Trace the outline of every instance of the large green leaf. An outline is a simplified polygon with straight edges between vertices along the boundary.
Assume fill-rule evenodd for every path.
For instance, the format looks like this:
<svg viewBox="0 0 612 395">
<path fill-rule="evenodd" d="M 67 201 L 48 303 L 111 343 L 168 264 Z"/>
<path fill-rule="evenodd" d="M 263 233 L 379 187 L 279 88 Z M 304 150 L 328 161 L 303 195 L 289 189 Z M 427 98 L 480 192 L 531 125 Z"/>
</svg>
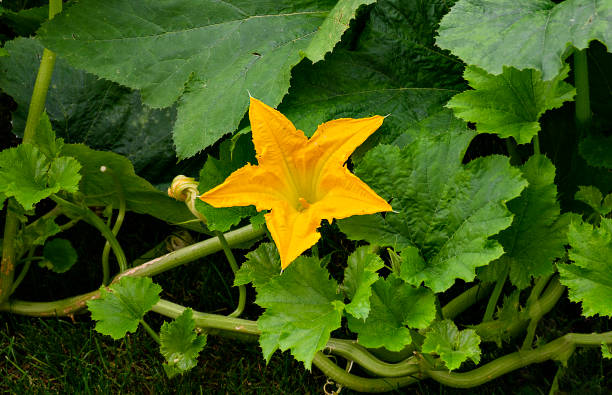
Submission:
<svg viewBox="0 0 612 395">
<path fill-rule="evenodd" d="M 284 351 L 290 349 L 293 356 L 304 363 L 306 367 L 310 370 L 314 354 L 325 347 L 332 331 L 340 327 L 341 319 L 344 306 L 341 294 L 337 293 L 338 285 L 334 280 L 329 278 L 329 272 L 320 266 L 320 262 L 316 258 L 301 256 L 286 269 L 281 276 L 275 277 L 265 284 L 257 288 L 257 296 L 256 303 L 267 309 L 258 320 L 258 326 L 261 331 L 260 344 L 263 350 L 264 356 L 268 362 L 274 351 L 278 348 Z"/>
<path fill-rule="evenodd" d="M 402 149 L 394 146 L 380 145 L 366 154 L 354 172 L 385 199 L 390 199 L 395 213 L 387 213 L 383 219 L 378 214 L 357 219 L 350 218 L 339 221 L 340 229 L 352 239 L 364 239 L 372 244 L 392 246 L 403 252 L 401 278 L 414 285 L 424 283 L 437 293 L 449 288 L 457 278 L 473 281 L 476 267 L 483 266 L 504 254 L 501 244 L 488 238 L 508 227 L 512 221 L 512 215 L 505 206 L 506 202 L 518 196 L 527 184 L 518 170 L 510 166 L 507 158 L 499 156 L 479 158 L 466 165 L 462 164 L 463 156 L 475 132 L 455 130 L 438 136 L 417 139 Z M 369 221 L 375 230 L 371 233 L 364 232 Z"/>
<path fill-rule="evenodd" d="M 377 271 L 385 265 L 378 255 L 371 252 L 371 247 L 363 246 L 350 255 L 347 261 L 348 266 L 345 270 L 344 279 L 342 286 L 345 291 L 347 296 L 351 301 L 345 307 L 346 312 L 358 319 L 363 319 L 367 318 L 370 310 L 370 299 L 372 292 L 371 285 L 376 282 L 379 278 Z"/>
<path fill-rule="evenodd" d="M 459 331 L 455 324 L 450 320 L 446 320 L 434 323 L 427 333 L 422 347 L 422 351 L 428 353 L 437 353 L 450 371 L 459 368 L 462 363 L 470 358 L 474 363 L 479 364 L 481 352 L 479 345 L 481 340 L 474 330 L 468 329 Z"/>
<path fill-rule="evenodd" d="M 133 166 L 127 158 L 111 152 L 96 151 L 82 144 L 66 144 L 62 150 L 62 154 L 76 158 L 82 163 L 80 190 L 84 195 L 84 203 L 90 206 L 112 205 L 115 209 L 119 207 L 121 195 L 125 198 L 128 210 L 154 216 L 167 222 L 189 226 L 184 222 L 194 220 L 193 216 L 186 207 L 184 203 L 176 201 L 154 187 L 149 182 L 135 174 Z M 195 230 L 201 230 L 198 223 L 191 227 Z M 105 171 L 101 171 L 103 167 Z"/>
<path fill-rule="evenodd" d="M 399 351 L 412 342 L 412 338 L 409 330 L 406 326 L 414 328 L 425 328 L 434 320 L 436 312 L 435 301 L 435 296 L 431 290 L 422 287 L 416 288 L 406 283 L 393 275 L 386 279 L 381 278 L 376 281 L 372 287 L 372 295 L 370 301 L 371 307 L 368 317 L 364 320 L 348 315 L 348 322 L 350 330 L 358 334 L 358 341 L 362 346 L 372 348 L 384 347 L 392 351 Z"/>
<path fill-rule="evenodd" d="M 169 378 L 177 374 L 181 374 L 195 367 L 197 363 L 197 357 L 206 344 L 207 337 L 206 333 L 199 335 L 195 332 L 195 323 L 192 310 L 188 307 L 183 313 L 170 323 L 166 322 L 162 325 L 160 332 L 160 350 L 166 361 L 163 366 Z"/>
<path fill-rule="evenodd" d="M 561 274 L 561 282 L 569 288 L 569 299 L 575 302 L 582 302 L 582 314 L 587 317 L 598 314 L 602 316 L 612 316 L 612 219 L 603 218 L 599 228 L 591 226 L 587 223 L 572 222 L 569 228 L 568 237 L 572 248 L 568 254 L 575 264 L 559 264 L 558 269 Z"/>
<path fill-rule="evenodd" d="M 167 174 L 168 168 L 176 162 L 176 155 L 173 147 L 171 131 L 175 116 L 175 109 L 155 110 L 141 104 L 140 94 L 127 88 L 72 67 L 60 56 L 56 61 L 45 105 L 45 109 L 58 136 L 70 143 L 84 143 L 92 148 L 102 150 L 110 150 L 123 155 L 131 160 L 137 173 L 152 180 L 157 179 L 164 180 L 173 178 L 171 174 Z M 15 99 L 18 106 L 13 115 L 13 131 L 20 136 L 23 132 L 29 104 L 43 49 L 42 45 L 35 39 L 19 38 L 6 43 L 5 47 L 9 53 L 8 57 L 0 58 L 0 88 Z"/>
<path fill-rule="evenodd" d="M 522 167 L 523 175 L 529 184 L 523 191 L 519 197 L 509 202 L 508 207 L 514 215 L 512 226 L 500 232 L 496 239 L 500 241 L 505 252 L 500 260 L 483 269 L 486 273 L 497 265 L 509 266 L 510 279 L 517 288 L 522 289 L 530 285 L 531 278 L 554 273 L 553 260 L 564 255 L 567 242 L 567 231 L 570 215 L 560 215 L 560 206 L 557 200 L 557 189 L 554 182 L 555 176 L 555 168 L 548 158 L 542 155 L 533 155 Z M 498 279 L 496 275 L 478 275 L 492 282 Z"/>
<path fill-rule="evenodd" d="M 294 69 L 289 94 L 279 106 L 279 110 L 295 123 L 297 127 L 309 135 L 313 133 L 318 125 L 328 120 L 346 117 L 356 118 L 370 116 L 374 114 L 389 115 L 380 130 L 375 133 L 370 146 L 377 140 L 391 142 L 412 125 L 441 111 L 447 100 L 465 86 L 461 75 L 463 67 L 460 61 L 435 47 L 433 36 L 439 20 L 448 9 L 448 1 L 438 0 L 425 3 L 415 0 L 379 0 L 373 8 L 363 32 L 356 40 L 337 48 L 321 62 L 311 65 L 304 61 Z"/>
<path fill-rule="evenodd" d="M 160 286 L 153 283 L 150 277 L 132 277 L 126 276 L 116 283 L 111 285 L 108 290 L 102 287 L 100 298 L 88 301 L 87 305 L 93 319 L 97 321 L 95 328 L 98 332 L 110 336 L 114 339 L 119 339 L 125 336 L 127 332 L 132 333 L 136 331 L 140 321 L 144 316 L 160 299 L 159 294 L 162 290 Z"/>
<path fill-rule="evenodd" d="M 567 76 L 570 67 L 565 67 L 560 74 L 550 81 L 542 81 L 540 71 L 529 69 L 520 71 L 514 68 L 504 67 L 501 75 L 496 76 L 487 73 L 483 70 L 473 66 L 466 69 L 464 76 L 474 90 L 463 92 L 453 97 L 446 106 L 453 109 L 455 115 L 467 121 L 476 122 L 478 133 L 493 133 L 503 137 L 513 137 L 520 144 L 525 144 L 530 142 L 540 129 L 539 118 L 545 111 L 559 107 L 566 101 L 571 100 L 575 93 L 575 89 L 563 81 Z"/>
<path fill-rule="evenodd" d="M 271 105 L 277 105 L 288 90 L 291 68 L 301 60 L 300 51 L 304 50 L 334 4 L 332 0 L 282 0 L 271 2 L 235 0 L 221 2 L 212 0 L 145 1 L 127 2 L 120 0 L 98 1 L 82 0 L 43 26 L 38 33 L 43 43 L 75 66 L 105 78 L 141 91 L 144 103 L 154 107 L 167 107 L 179 99 L 177 118 L 174 128 L 174 141 L 180 158 L 189 157 L 215 142 L 222 136 L 236 129 L 248 106 L 248 92 Z"/>
<path fill-rule="evenodd" d="M 504 66 L 510 66 L 520 69 L 531 68 L 541 71 L 544 80 L 550 80 L 559 74 L 563 66 L 563 60 L 571 53 L 567 48 L 573 46 L 579 49 L 587 48 L 591 40 L 599 40 L 609 48 L 612 43 L 612 4 L 608 1 L 576 0 L 567 0 L 557 4 L 549 0 L 459 0 L 441 22 L 436 43 L 441 47 L 449 50 L 471 65 L 475 65 L 493 74 L 501 74 Z"/>
<path fill-rule="evenodd" d="M 339 0 L 332 10 L 329 13 L 310 42 L 304 53 L 313 63 L 323 60 L 326 53 L 330 52 L 340 39 L 345 30 L 349 28 L 349 23 L 355 16 L 357 10 L 360 6 L 373 3 L 377 0 Z"/>
</svg>

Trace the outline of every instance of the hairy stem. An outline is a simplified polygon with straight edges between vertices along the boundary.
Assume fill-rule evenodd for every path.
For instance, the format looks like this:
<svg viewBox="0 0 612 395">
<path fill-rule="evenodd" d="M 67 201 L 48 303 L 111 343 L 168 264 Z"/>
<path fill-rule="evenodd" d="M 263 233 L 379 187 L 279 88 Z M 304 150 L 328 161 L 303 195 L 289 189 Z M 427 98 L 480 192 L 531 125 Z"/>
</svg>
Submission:
<svg viewBox="0 0 612 395">
<path fill-rule="evenodd" d="M 218 238 L 223 249 L 225 255 L 234 274 L 234 276 L 239 269 L 238 265 L 229 245 L 222 232 L 217 231 L 215 233 Z M 239 300 L 238 305 L 234 311 L 228 315 L 231 317 L 237 317 L 241 315 L 245 307 L 246 301 L 246 287 L 242 284 L 239 288 Z"/>
<path fill-rule="evenodd" d="M 588 132 L 590 127 L 591 119 L 590 98 L 588 72 L 587 48 L 579 51 L 574 51 L 574 71 L 576 90 L 576 111 L 575 120 L 578 131 L 581 136 L 585 136 Z"/>
<path fill-rule="evenodd" d="M 55 60 L 55 54 L 44 48 L 43 55 L 36 79 L 32 95 L 22 142 L 25 143 L 31 143 L 34 139 L 36 129 L 38 126 L 40 117 L 44 108 L 48 89 L 53 71 Z M 11 209 L 11 205 L 17 204 L 13 198 L 9 198 L 5 223 L 3 239 L 2 258 L 0 262 L 0 304 L 6 301 L 13 290 L 13 282 L 16 258 L 15 241 L 15 236 L 18 230 L 19 224 L 19 216 Z M 49 19 L 52 19 L 57 13 L 61 12 L 62 6 L 62 0 L 50 0 L 49 7 Z"/>
<path fill-rule="evenodd" d="M 505 283 L 508 276 L 509 268 L 507 265 L 502 274 L 497 281 L 488 302 L 485 313 L 483 317 L 483 322 L 490 321 L 493 317 L 498 301 L 503 289 Z"/>
<path fill-rule="evenodd" d="M 7 210 L 4 231 L 2 249 L 2 259 L 0 265 L 0 304 L 6 301 L 12 292 L 13 286 L 14 274 L 16 262 L 15 239 L 19 226 L 19 216 L 15 211 L 18 203 L 13 199 L 9 199 L 7 205 Z"/>
</svg>

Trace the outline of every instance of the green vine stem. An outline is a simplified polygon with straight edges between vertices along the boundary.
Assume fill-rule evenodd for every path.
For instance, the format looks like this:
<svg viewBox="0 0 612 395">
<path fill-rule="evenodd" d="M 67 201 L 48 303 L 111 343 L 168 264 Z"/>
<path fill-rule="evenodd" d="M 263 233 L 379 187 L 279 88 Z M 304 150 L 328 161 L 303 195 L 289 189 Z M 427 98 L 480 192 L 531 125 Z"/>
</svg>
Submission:
<svg viewBox="0 0 612 395">
<path fill-rule="evenodd" d="M 109 172 L 115 184 L 115 189 L 117 190 L 119 199 L 119 210 L 112 231 L 113 235 L 116 237 L 122 225 L 126 211 L 126 200 L 123 188 L 115 173 L 110 169 L 105 166 L 100 169 L 101 172 Z M 102 285 L 108 285 L 110 278 L 109 258 L 111 247 L 111 243 L 107 240 L 104 247 L 102 255 L 103 279 Z M 112 211 L 109 220 L 109 226 L 112 216 Z"/>
<path fill-rule="evenodd" d="M 218 238 L 227 259 L 234 274 L 239 270 L 236 260 L 227 241 L 224 236 L 222 232 L 216 231 L 215 233 Z M 246 303 L 246 288 L 243 284 L 237 288 L 239 288 L 239 300 L 238 305 L 234 311 L 228 315 L 230 317 L 237 317 L 241 315 L 244 310 Z"/>
<path fill-rule="evenodd" d="M 35 133 L 39 123 L 40 117 L 44 109 L 47 93 L 54 67 L 55 61 L 55 53 L 44 48 L 43 55 L 36 79 L 29 108 L 22 143 L 29 143 L 34 140 Z M 19 227 L 19 217 L 11 207 L 17 204 L 12 197 L 7 204 L 7 211 L 4 230 L 3 241 L 2 258 L 0 262 L 0 303 L 5 302 L 8 298 L 12 291 L 16 258 L 15 241 L 15 236 Z M 62 10 L 62 0 L 50 0 L 49 7 L 49 20 Z"/>
<path fill-rule="evenodd" d="M 484 322 L 492 320 L 499 298 L 502 292 L 503 288 L 508 276 L 509 271 L 509 267 L 507 264 L 502 274 L 498 279 L 496 283 L 492 293 L 489 299 L 482 321 Z"/>
<path fill-rule="evenodd" d="M 456 297 L 446 304 L 442 309 L 442 314 L 444 318 L 453 319 L 467 309 L 477 302 L 485 298 L 490 292 L 493 285 L 492 283 L 480 283 L 473 286 Z"/>
<path fill-rule="evenodd" d="M 512 137 L 505 138 L 506 142 L 506 146 L 508 153 L 510 156 L 510 161 L 511 165 L 516 166 L 522 165 L 521 164 L 522 160 L 519 152 L 517 146 L 516 140 Z"/>
<path fill-rule="evenodd" d="M 5 222 L 2 249 L 2 258 L 0 264 L 0 303 L 5 302 L 11 294 L 13 287 L 14 273 L 16 264 L 15 237 L 18 231 L 20 221 L 19 216 L 15 211 L 17 208 L 17 204 L 13 199 L 9 199 L 7 205 L 7 210 Z"/>
<path fill-rule="evenodd" d="M 158 334 L 148 325 L 144 319 L 142 319 L 141 318 L 140 323 L 143 327 L 145 330 L 157 344 L 161 344 L 160 338 Z"/>
<path fill-rule="evenodd" d="M 79 216 L 85 221 L 100 231 L 110 245 L 116 257 L 121 272 L 125 271 L 128 269 L 126 257 L 118 241 L 110 228 L 93 212 L 87 207 L 78 205 L 63 199 L 56 195 L 52 195 L 50 198 L 65 209 L 65 214 Z"/>
<path fill-rule="evenodd" d="M 15 280 L 12 287 L 10 294 L 12 295 L 14 293 L 25 277 L 31 265 L 32 261 L 39 260 L 43 259 L 43 257 L 37 257 L 33 256 L 35 251 L 33 247 L 28 251 L 27 258 L 20 260 L 23 262 L 23 266 L 18 276 Z"/>
<path fill-rule="evenodd" d="M 603 343 L 608 344 L 612 343 L 612 331 L 603 333 L 583 334 L 569 333 L 533 350 L 516 352 L 499 358 L 469 372 L 459 373 L 429 369 L 425 366 L 427 376 L 445 385 L 457 388 L 471 388 L 485 383 L 519 368 L 553 359 L 554 360 L 566 361 L 577 346 L 598 347 Z"/>
<path fill-rule="evenodd" d="M 590 128 L 591 118 L 589 83 L 588 72 L 587 49 L 577 50 L 574 53 L 574 71 L 576 90 L 576 124 L 578 131 L 581 136 L 585 136 Z"/>
<path fill-rule="evenodd" d="M 117 275 L 111 283 L 115 283 L 124 276 L 132 276 L 139 277 L 156 275 L 222 250 L 218 237 L 213 237 L 169 253 L 132 268 Z M 99 289 L 88 293 L 64 299 L 47 302 L 34 302 L 14 300 L 0 304 L 0 311 L 4 311 L 29 316 L 68 316 L 76 313 L 85 307 L 86 301 L 99 298 L 100 294 Z M 234 246 L 257 240 L 262 237 L 265 233 L 262 227 L 254 228 L 251 224 L 225 234 L 225 238 L 230 246 Z M 106 225 L 96 216 L 101 223 Z"/>
</svg>

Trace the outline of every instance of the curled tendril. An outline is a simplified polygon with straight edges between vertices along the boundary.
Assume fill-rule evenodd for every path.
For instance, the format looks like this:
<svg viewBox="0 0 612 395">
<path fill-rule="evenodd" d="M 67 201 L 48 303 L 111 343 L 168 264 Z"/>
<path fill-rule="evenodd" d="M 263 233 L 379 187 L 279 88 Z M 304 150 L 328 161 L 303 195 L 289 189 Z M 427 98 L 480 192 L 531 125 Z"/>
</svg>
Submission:
<svg viewBox="0 0 612 395">
<path fill-rule="evenodd" d="M 171 185 L 168 189 L 168 195 L 176 200 L 184 202 L 195 217 L 197 218 L 205 224 L 207 219 L 195 208 L 195 200 L 199 193 L 197 188 L 199 183 L 193 178 L 182 175 L 178 175 L 173 180 Z"/>
</svg>

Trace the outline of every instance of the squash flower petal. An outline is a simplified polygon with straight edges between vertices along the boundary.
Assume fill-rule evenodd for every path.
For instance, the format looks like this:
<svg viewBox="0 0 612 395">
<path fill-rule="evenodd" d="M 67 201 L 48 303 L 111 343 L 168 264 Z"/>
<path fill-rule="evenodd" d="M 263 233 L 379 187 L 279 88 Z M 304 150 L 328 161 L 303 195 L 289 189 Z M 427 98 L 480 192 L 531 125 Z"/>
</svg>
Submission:
<svg viewBox="0 0 612 395">
<path fill-rule="evenodd" d="M 258 211 L 271 210 L 265 216 L 267 226 L 280 253 L 282 270 L 320 239 L 317 229 L 324 218 L 330 221 L 357 215 L 393 210 L 390 205 L 344 166 L 351 153 L 379 128 L 385 118 L 380 116 L 358 119 L 338 119 L 321 124 L 310 139 L 294 126 L 283 114 L 252 97 L 250 101 L 249 115 L 258 165 L 247 165 L 231 174 L 222 184 L 202 194 L 199 198 L 215 207 L 225 207 L 254 205 Z"/>
</svg>

